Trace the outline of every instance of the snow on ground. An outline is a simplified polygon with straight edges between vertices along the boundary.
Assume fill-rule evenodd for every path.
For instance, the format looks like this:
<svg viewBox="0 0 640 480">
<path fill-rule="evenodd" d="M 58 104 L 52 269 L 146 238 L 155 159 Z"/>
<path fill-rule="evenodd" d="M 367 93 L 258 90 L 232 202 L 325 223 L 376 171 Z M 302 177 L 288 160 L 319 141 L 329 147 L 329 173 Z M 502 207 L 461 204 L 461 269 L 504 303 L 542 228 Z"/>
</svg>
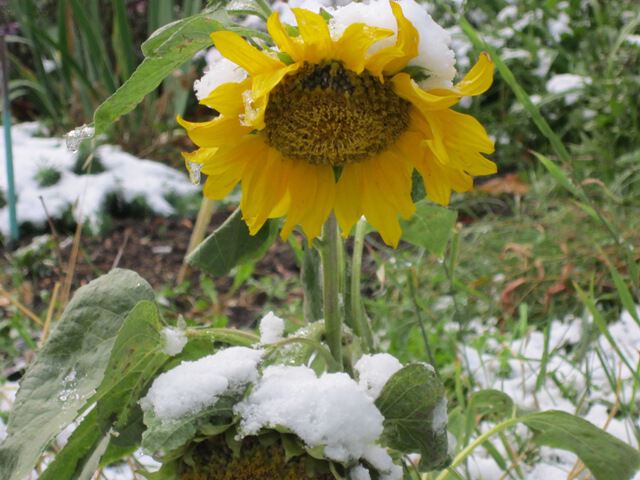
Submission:
<svg viewBox="0 0 640 480">
<path fill-rule="evenodd" d="M 190 184 L 186 172 L 181 172 L 157 162 L 138 158 L 122 151 L 118 146 L 104 145 L 97 148 L 96 154 L 105 170 L 100 173 L 79 175 L 73 171 L 77 161 L 77 154 L 69 151 L 63 138 L 45 138 L 37 136 L 41 127 L 36 123 L 23 123 L 12 127 L 15 184 L 17 197 L 17 216 L 20 223 L 28 222 L 38 226 L 44 226 L 48 218 L 42 203 L 52 218 L 61 218 L 72 206 L 75 220 L 86 220 L 92 228 L 99 228 L 101 215 L 106 198 L 111 194 L 116 194 L 127 202 L 142 198 L 150 209 L 160 215 L 174 214 L 174 207 L 165 199 L 168 194 L 173 193 L 179 196 L 194 194 L 200 188 Z M 9 211 L 2 201 L 0 209 L 0 234 L 7 236 L 9 229 Z M 6 168 L 4 160 L 0 166 L 0 192 L 5 200 L 7 187 Z M 42 177 L 59 174 L 58 181 L 49 186 L 41 186 Z M 0 150 L 4 152 L 4 137 L 0 141 Z"/>
<path fill-rule="evenodd" d="M 627 443 L 637 448 L 638 444 L 632 430 L 632 419 L 611 417 L 611 410 L 618 402 L 627 403 L 634 398 L 632 373 L 622 365 L 620 359 L 605 339 L 600 337 L 598 341 L 599 350 L 605 366 L 601 363 L 595 348 L 591 348 L 580 362 L 574 362 L 573 356 L 581 339 L 588 320 L 568 316 L 562 321 L 553 321 L 549 330 L 548 349 L 549 355 L 544 382 L 536 388 L 545 348 L 545 337 L 542 331 L 532 331 L 526 337 L 500 344 L 491 333 L 484 349 L 474 349 L 469 341 L 460 346 L 461 355 L 469 375 L 474 379 L 477 389 L 494 388 L 507 393 L 521 409 L 530 411 L 559 410 L 578 415 Z M 569 452 L 543 447 L 540 451 L 540 461 L 525 472 L 528 480 L 545 480 L 564 479 L 574 466 L 578 457 Z M 628 312 L 624 312 L 618 321 L 609 325 L 609 332 L 616 344 L 633 365 L 638 365 L 640 346 L 640 328 Z M 480 447 L 471 458 L 468 467 L 471 480 L 488 480 L 501 477 L 502 471 L 486 451 Z M 477 331 L 486 331 L 491 327 L 478 321 Z M 527 429 L 523 427 L 515 430 L 518 436 L 527 436 Z M 617 380 L 617 385 L 611 386 L 608 377 L 611 373 Z M 567 392 L 582 403 L 580 407 L 567 396 Z M 483 432 L 489 429 L 491 425 L 482 425 Z M 640 473 L 633 478 L 640 480 Z M 501 447 L 496 441 L 493 446 Z"/>
</svg>

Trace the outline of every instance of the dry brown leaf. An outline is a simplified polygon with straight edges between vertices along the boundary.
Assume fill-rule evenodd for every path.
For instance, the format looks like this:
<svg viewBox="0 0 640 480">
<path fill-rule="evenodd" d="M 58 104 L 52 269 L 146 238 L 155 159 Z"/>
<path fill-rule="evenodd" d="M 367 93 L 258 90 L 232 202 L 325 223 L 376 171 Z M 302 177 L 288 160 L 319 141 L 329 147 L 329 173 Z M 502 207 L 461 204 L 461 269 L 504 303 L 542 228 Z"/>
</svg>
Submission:
<svg viewBox="0 0 640 480">
<path fill-rule="evenodd" d="M 490 180 L 477 187 L 477 190 L 487 193 L 493 196 L 498 196 L 502 194 L 521 195 L 528 193 L 530 187 L 525 183 L 514 173 L 508 173 L 503 176 L 497 177 Z"/>
</svg>

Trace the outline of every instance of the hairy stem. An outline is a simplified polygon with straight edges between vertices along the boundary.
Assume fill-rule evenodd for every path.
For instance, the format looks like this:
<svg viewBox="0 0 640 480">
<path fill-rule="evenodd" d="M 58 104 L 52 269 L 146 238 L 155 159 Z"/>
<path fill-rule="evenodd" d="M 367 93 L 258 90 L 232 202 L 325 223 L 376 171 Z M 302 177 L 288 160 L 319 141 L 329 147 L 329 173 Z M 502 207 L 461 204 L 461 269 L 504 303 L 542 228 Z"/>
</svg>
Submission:
<svg viewBox="0 0 640 480">
<path fill-rule="evenodd" d="M 326 340 L 330 350 L 338 366 L 341 370 L 343 364 L 342 359 L 342 312 L 340 311 L 339 290 L 340 285 L 339 244 L 341 240 L 338 234 L 338 229 L 335 215 L 332 213 L 326 222 L 323 228 L 323 237 L 321 257 L 322 265 L 323 287 L 323 312 L 325 324 L 326 336 Z"/>
</svg>

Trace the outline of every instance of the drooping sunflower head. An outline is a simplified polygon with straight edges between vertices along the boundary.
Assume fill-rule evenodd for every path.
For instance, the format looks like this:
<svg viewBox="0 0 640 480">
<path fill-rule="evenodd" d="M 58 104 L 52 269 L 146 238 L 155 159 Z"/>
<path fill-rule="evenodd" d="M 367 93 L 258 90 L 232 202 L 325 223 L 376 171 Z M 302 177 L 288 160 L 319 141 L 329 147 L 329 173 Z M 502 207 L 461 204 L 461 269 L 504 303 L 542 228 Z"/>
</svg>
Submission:
<svg viewBox="0 0 640 480">
<path fill-rule="evenodd" d="M 194 165 L 208 176 L 203 190 L 207 198 L 223 199 L 240 181 L 242 188 L 241 210 L 252 235 L 258 231 L 268 218 L 286 217 L 281 233 L 286 238 L 298 224 L 309 238 L 319 235 L 323 223 L 333 211 L 345 236 L 362 214 L 389 245 L 396 246 L 401 236 L 399 217 L 408 218 L 416 211 L 411 195 L 412 173 L 416 169 L 423 179 L 428 197 L 437 204 L 448 205 L 451 191 L 465 192 L 472 188 L 472 176 L 495 173 L 497 167 L 482 155 L 493 152 L 493 145 L 482 126 L 472 117 L 449 109 L 464 96 L 477 95 L 487 90 L 492 83 L 493 64 L 485 53 L 462 81 L 453 86 L 453 55 L 442 40 L 443 31 L 414 0 L 372 0 L 367 4 L 351 4 L 334 11 L 331 19 L 305 9 L 292 9 L 296 27 L 283 24 L 276 12 L 268 19 L 267 26 L 273 45 L 256 48 L 234 32 L 220 31 L 211 34 L 216 49 L 234 66 L 232 74 L 201 98 L 201 103 L 219 112 L 219 116 L 207 122 L 195 123 L 179 120 L 199 149 L 184 155 L 188 165 Z M 377 26 L 359 20 L 366 10 Z M 370 9 L 379 10 L 372 18 Z"/>
</svg>

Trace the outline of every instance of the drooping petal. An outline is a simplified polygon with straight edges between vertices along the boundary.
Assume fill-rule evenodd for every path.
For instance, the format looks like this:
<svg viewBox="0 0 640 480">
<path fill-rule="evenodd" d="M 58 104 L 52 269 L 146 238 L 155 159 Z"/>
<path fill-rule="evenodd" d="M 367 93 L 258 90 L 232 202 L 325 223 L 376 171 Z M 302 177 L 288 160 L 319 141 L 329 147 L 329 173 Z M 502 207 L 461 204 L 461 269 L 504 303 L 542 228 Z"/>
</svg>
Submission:
<svg viewBox="0 0 640 480">
<path fill-rule="evenodd" d="M 383 72 L 389 74 L 395 73 L 405 67 L 410 60 L 417 56 L 419 44 L 419 33 L 410 21 L 405 17 L 399 4 L 392 0 L 390 4 L 397 23 L 397 40 L 395 45 L 383 48 L 374 53 L 368 60 L 366 65 L 366 69 L 376 76 L 381 77 Z"/>
<path fill-rule="evenodd" d="M 473 189 L 473 178 L 468 174 L 461 170 L 455 169 L 449 169 L 448 173 L 449 181 L 453 190 L 459 193 L 469 191 Z"/>
<path fill-rule="evenodd" d="M 261 151 L 248 161 L 245 170 L 242 180 L 242 196 L 240 206 L 244 219 L 248 226 L 251 235 L 255 235 L 270 217 L 273 210 L 277 208 L 286 192 L 286 186 L 290 170 L 291 161 L 285 159 L 275 150 L 263 143 Z"/>
<path fill-rule="evenodd" d="M 281 68 L 285 65 L 281 61 L 268 55 L 247 43 L 241 36 L 233 32 L 225 31 L 218 31 L 210 34 L 215 46 L 223 56 L 245 69 L 251 76 L 257 75 Z"/>
<path fill-rule="evenodd" d="M 403 159 L 391 149 L 367 161 L 363 166 L 362 172 L 364 176 L 363 181 L 362 210 L 368 221 L 380 234 L 385 242 L 396 248 L 401 236 L 401 230 L 398 217 L 409 218 L 415 211 L 415 206 L 411 198 L 411 175 L 412 167 L 407 160 Z"/>
<path fill-rule="evenodd" d="M 424 90 L 406 73 L 397 73 L 391 80 L 394 90 L 397 95 L 413 104 L 423 115 L 428 115 L 430 111 L 445 109 L 455 104 L 460 100 L 461 96 L 451 92 L 447 95 L 437 95 Z"/>
<path fill-rule="evenodd" d="M 321 15 L 304 9 L 296 8 L 292 9 L 297 21 L 299 31 L 304 43 L 305 50 L 303 59 L 311 63 L 316 63 L 320 61 L 331 57 L 333 50 L 333 44 L 327 23 Z"/>
<path fill-rule="evenodd" d="M 470 115 L 457 112 L 449 109 L 433 113 L 427 118 L 432 127 L 437 123 L 442 131 L 441 135 L 445 140 L 446 147 L 461 148 L 472 150 L 487 154 L 493 153 L 495 149 L 494 143 L 489 137 L 486 131 L 477 119 Z"/>
<path fill-rule="evenodd" d="M 319 236 L 323 225 L 333 208 L 335 196 L 335 182 L 333 170 L 330 165 L 316 165 L 301 161 L 293 162 L 289 179 L 289 186 L 290 206 L 285 223 L 282 228 L 281 236 L 284 240 L 289 236 L 296 225 L 300 225 L 309 239 Z"/>
<path fill-rule="evenodd" d="M 244 109 L 244 104 L 242 94 L 250 88 L 252 81 L 248 79 L 238 83 L 226 83 L 219 86 L 206 97 L 200 101 L 200 104 L 207 106 L 217 111 L 224 116 L 236 116 L 242 113 Z"/>
<path fill-rule="evenodd" d="M 254 100 L 257 100 L 264 96 L 268 95 L 269 93 L 286 75 L 295 71 L 300 67 L 300 63 L 295 63 L 288 66 L 269 72 L 258 75 L 253 78 L 252 95 Z"/>
<path fill-rule="evenodd" d="M 283 52 L 287 53 L 294 61 L 299 61 L 303 59 L 304 51 L 304 46 L 297 39 L 290 37 L 280 20 L 278 12 L 274 12 L 269 18 L 267 22 L 267 29 L 276 46 Z"/>
<path fill-rule="evenodd" d="M 361 170 L 362 166 L 361 162 L 347 164 L 343 168 L 341 174 L 336 186 L 336 197 L 334 210 L 336 215 L 337 220 L 343 235 L 347 236 L 355 223 L 359 220 L 362 215 L 362 202 L 363 176 Z"/>
<path fill-rule="evenodd" d="M 340 38 L 335 43 L 335 59 L 342 61 L 347 69 L 351 70 L 359 74 L 364 70 L 367 58 L 367 53 L 373 44 L 383 39 L 393 35 L 393 31 L 386 29 L 371 26 L 361 23 L 355 23 L 348 26 Z"/>
<path fill-rule="evenodd" d="M 238 117 L 229 117 L 221 116 L 209 121 L 203 122 L 188 122 L 178 115 L 177 120 L 180 125 L 185 128 L 190 139 L 197 145 L 201 147 L 218 147 L 236 141 L 243 136 L 250 132 L 252 128 L 241 125 Z"/>
<path fill-rule="evenodd" d="M 455 85 L 455 90 L 464 96 L 474 96 L 482 94 L 489 89 L 493 81 L 494 65 L 488 53 L 483 52 L 474 66 L 465 76 L 462 81 Z"/>
<path fill-rule="evenodd" d="M 444 166 L 437 160 L 435 155 L 428 149 L 425 149 L 421 162 L 415 166 L 422 177 L 424 183 L 428 198 L 435 203 L 442 205 L 448 205 L 450 200 L 451 190 L 450 180 L 447 174 L 447 167 Z"/>
</svg>

